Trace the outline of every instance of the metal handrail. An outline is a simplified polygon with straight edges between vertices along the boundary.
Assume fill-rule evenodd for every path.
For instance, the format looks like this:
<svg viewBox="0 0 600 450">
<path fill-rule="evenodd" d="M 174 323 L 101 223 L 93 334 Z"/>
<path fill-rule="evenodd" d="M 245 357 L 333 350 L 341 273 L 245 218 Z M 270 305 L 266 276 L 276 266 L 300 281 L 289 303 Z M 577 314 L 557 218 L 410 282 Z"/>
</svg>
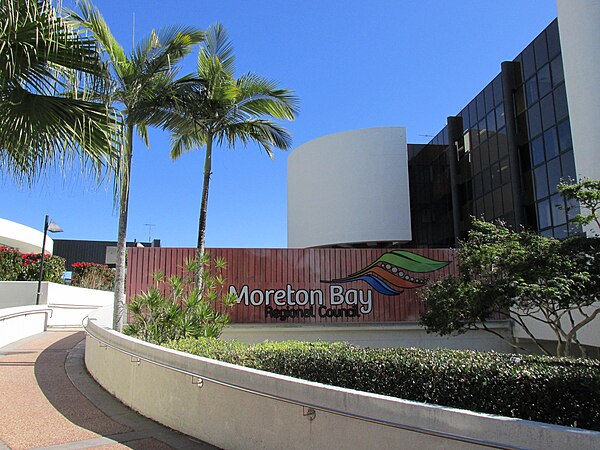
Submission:
<svg viewBox="0 0 600 450">
<path fill-rule="evenodd" d="M 42 313 L 46 314 L 49 313 L 49 316 L 52 317 L 52 309 L 47 308 L 49 309 L 44 309 L 30 310 L 4 315 L 0 315 L 0 321 L 7 320 L 16 317 Z"/>
<path fill-rule="evenodd" d="M 134 352 L 120 348 L 89 331 L 87 324 L 82 322 L 82 325 L 87 334 L 104 345 L 127 355 L 139 361 L 144 361 L 157 366 L 201 380 L 200 384 L 204 381 L 208 381 L 215 384 L 243 392 L 278 401 L 299 406 L 315 411 L 319 411 L 351 418 L 358 420 L 413 432 L 491 448 L 511 450 L 524 450 L 524 447 L 519 447 L 487 440 L 470 437 L 401 423 L 384 420 L 360 414 L 353 413 L 332 408 L 325 406 L 303 402 L 285 397 L 251 389 L 204 375 L 189 371 L 167 364 L 152 359 Z"/>
</svg>

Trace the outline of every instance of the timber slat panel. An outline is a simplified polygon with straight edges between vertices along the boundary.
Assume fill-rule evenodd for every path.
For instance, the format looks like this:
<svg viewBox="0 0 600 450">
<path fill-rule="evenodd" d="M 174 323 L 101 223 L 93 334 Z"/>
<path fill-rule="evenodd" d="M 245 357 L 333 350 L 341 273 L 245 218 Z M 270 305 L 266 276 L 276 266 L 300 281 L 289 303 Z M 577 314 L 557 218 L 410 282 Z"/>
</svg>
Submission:
<svg viewBox="0 0 600 450">
<path fill-rule="evenodd" d="M 401 294 L 389 296 L 379 293 L 365 281 L 359 280 L 334 284 L 325 282 L 346 277 L 370 265 L 389 250 L 383 249 L 211 249 L 207 250 L 213 258 L 222 257 L 227 261 L 226 280 L 226 291 L 233 285 L 239 296 L 246 285 L 248 296 L 254 291 L 261 291 L 263 298 L 270 296 L 270 307 L 279 310 L 309 309 L 310 305 L 275 305 L 275 291 L 282 290 L 287 296 L 279 302 L 288 302 L 287 289 L 289 284 L 301 302 L 302 297 L 297 291 L 303 290 L 319 299 L 317 291 L 322 293 L 323 305 L 314 305 L 314 317 L 302 317 L 300 313 L 283 321 L 278 318 L 266 317 L 266 300 L 259 306 L 239 303 L 229 311 L 231 323 L 286 323 L 411 322 L 417 321 L 422 308 L 418 296 L 419 289 L 405 289 Z M 172 276 L 183 276 L 186 260 L 195 257 L 196 249 L 168 248 L 128 248 L 127 299 L 150 288 L 154 283 L 154 272 L 162 272 L 166 281 Z M 350 300 L 361 295 L 366 303 L 370 291 L 372 301 L 370 314 L 361 313 L 359 317 L 335 317 L 325 316 L 327 309 L 353 308 L 350 304 L 331 305 L 330 288 L 337 285 Z M 439 261 L 450 261 L 448 265 L 432 273 L 414 274 L 415 278 L 441 279 L 458 272 L 454 249 L 403 249 Z M 167 288 L 164 282 L 159 288 L 166 294 Z M 255 294 L 254 300 L 261 298 L 260 292 Z M 328 314 L 340 314 L 339 310 Z"/>
</svg>

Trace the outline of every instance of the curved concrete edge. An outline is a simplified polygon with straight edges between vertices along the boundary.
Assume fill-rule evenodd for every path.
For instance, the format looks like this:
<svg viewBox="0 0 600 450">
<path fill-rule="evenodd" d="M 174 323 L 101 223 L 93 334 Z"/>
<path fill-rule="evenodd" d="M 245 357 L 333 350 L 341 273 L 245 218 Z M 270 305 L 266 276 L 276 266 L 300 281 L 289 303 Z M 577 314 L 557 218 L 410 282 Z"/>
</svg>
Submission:
<svg viewBox="0 0 600 450">
<path fill-rule="evenodd" d="M 42 246 L 39 244 L 43 242 L 43 232 L 25 225 L 5 219 L 0 218 L 0 246 L 5 245 L 17 249 L 23 253 L 41 253 Z M 53 241 L 50 236 L 46 236 L 45 253 L 53 254 Z"/>
<path fill-rule="evenodd" d="M 594 449 L 600 447 L 600 433 L 596 432 L 483 414 L 414 402 L 314 383 L 199 357 L 168 349 L 125 336 L 98 324 L 93 318 L 87 325 L 85 361 L 89 371 L 99 384 L 131 408 L 158 422 L 219 447 L 231 449 L 279 448 L 300 449 L 345 448 L 396 448 L 400 442 L 404 448 L 497 448 Z"/>
<path fill-rule="evenodd" d="M 22 306 L 0 309 L 0 348 L 17 341 L 42 332 L 46 330 L 48 319 L 53 313 L 46 305 L 39 306 Z"/>
</svg>

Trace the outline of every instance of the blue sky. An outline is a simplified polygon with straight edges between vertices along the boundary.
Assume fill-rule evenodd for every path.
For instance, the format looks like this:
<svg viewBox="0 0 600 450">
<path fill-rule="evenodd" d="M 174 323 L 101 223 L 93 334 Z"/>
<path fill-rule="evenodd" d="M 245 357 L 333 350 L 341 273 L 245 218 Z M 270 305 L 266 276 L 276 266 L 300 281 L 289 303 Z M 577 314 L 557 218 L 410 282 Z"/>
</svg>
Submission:
<svg viewBox="0 0 600 450">
<path fill-rule="evenodd" d="M 406 126 L 409 143 L 425 142 L 443 127 L 447 116 L 457 113 L 500 71 L 500 61 L 513 59 L 557 14 L 554 0 L 369 0 L 223 0 L 210 2 L 201 0 L 99 0 L 95 1 L 120 43 L 129 51 L 132 40 L 132 20 L 135 16 L 135 39 L 144 38 L 152 29 L 177 24 L 205 28 L 216 21 L 225 25 L 235 46 L 237 73 L 253 72 L 278 81 L 281 86 L 295 90 L 302 103 L 299 119 L 286 125 L 294 137 L 293 148 L 317 137 L 346 130 L 382 126 Z M 207 247 L 285 247 L 287 242 L 286 168 L 288 153 L 278 151 L 272 161 L 255 146 L 218 149 L 214 155 L 207 228 Z M 196 242 L 202 177 L 203 150 L 191 152 L 174 162 L 169 159 L 169 134 L 153 129 L 148 150 L 140 140 L 134 146 L 128 239 L 148 240 L 151 223 L 151 237 L 167 247 L 194 247 Z M 111 180 L 100 183 L 74 169 L 66 172 L 50 171 L 32 187 L 18 186 L 4 174 L 0 174 L 0 217 L 40 229 L 45 214 L 49 214 L 65 231 L 54 238 L 101 240 L 116 240 L 118 215 L 113 205 Z M 184 62 L 181 74 L 194 71 L 195 53 Z"/>
</svg>

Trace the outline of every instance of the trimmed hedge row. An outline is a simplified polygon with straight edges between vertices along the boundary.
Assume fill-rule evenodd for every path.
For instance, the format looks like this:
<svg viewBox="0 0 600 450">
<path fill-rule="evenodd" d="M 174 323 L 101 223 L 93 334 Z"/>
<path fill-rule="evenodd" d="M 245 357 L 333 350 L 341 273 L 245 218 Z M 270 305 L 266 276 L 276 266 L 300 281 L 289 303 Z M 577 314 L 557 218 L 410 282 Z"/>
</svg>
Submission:
<svg viewBox="0 0 600 450">
<path fill-rule="evenodd" d="M 310 342 L 267 342 L 263 344 L 250 345 L 213 339 L 187 339 L 170 342 L 167 347 L 201 356 L 316 382 L 422 402 L 568 426 L 600 430 L 600 361 L 536 356 L 478 352 L 465 350 L 402 348 L 375 349 L 363 348 L 341 343 Z"/>
</svg>

